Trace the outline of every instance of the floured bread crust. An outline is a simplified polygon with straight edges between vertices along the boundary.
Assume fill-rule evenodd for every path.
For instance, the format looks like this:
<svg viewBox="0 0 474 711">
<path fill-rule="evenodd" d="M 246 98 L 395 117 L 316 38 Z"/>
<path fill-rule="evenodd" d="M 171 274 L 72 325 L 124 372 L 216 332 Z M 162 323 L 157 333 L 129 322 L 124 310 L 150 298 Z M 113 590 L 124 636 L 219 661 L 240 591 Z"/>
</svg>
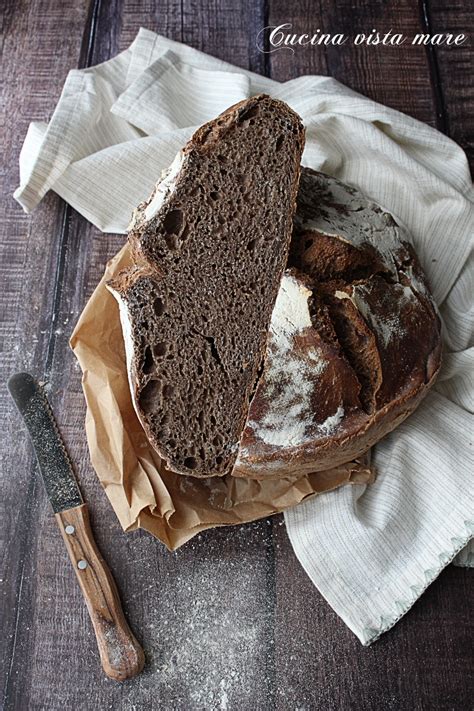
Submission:
<svg viewBox="0 0 474 711">
<path fill-rule="evenodd" d="M 440 321 L 426 281 L 413 249 L 392 216 L 355 189 L 321 173 L 303 168 L 290 259 L 291 270 L 285 273 L 272 317 L 265 369 L 254 396 L 233 475 L 257 478 L 273 478 L 322 471 L 359 457 L 413 412 L 435 380 L 441 361 Z"/>
<path fill-rule="evenodd" d="M 307 288 L 304 278 L 293 271 L 287 271 L 284 276 L 272 316 L 266 359 L 266 366 L 252 403 L 239 455 L 239 462 L 251 454 L 252 448 L 263 446 L 269 449 L 291 449 L 320 438 L 328 437 L 335 432 L 346 415 L 358 405 L 359 383 L 351 368 L 337 347 L 325 341 L 313 326 L 310 311 L 311 289 Z"/>
</svg>

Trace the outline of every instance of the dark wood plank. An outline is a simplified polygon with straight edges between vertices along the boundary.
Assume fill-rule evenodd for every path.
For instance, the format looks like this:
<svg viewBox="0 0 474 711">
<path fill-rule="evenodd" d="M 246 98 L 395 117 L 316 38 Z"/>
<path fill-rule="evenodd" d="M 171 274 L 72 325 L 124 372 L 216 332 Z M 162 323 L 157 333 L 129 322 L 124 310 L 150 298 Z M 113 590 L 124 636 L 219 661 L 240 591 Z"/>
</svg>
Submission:
<svg viewBox="0 0 474 711">
<path fill-rule="evenodd" d="M 440 0 L 426 0 L 422 5 L 424 24 L 427 30 L 433 33 L 451 33 L 455 35 L 466 34 L 467 41 L 460 46 L 441 46 L 427 51 L 431 63 L 435 81 L 438 79 L 437 104 L 438 127 L 450 136 L 465 150 L 469 160 L 472 172 L 474 168 L 474 83 L 472 79 L 474 63 L 474 41 L 473 37 L 474 19 L 474 7 L 472 3 L 457 0 L 447 3 Z"/>
<path fill-rule="evenodd" d="M 78 463 L 78 479 L 90 505 L 96 538 L 115 574 L 129 619 L 147 652 L 148 666 L 143 676 L 118 688 L 101 674 L 94 640 L 82 600 L 40 486 L 35 493 L 37 503 L 32 521 L 35 533 L 25 544 L 24 590 L 20 605 L 8 703 L 12 708 L 88 708 L 123 707 L 154 708 L 157 698 L 162 708 L 219 708 L 224 704 L 270 708 L 272 694 L 274 582 L 271 526 L 264 522 L 228 531 L 208 531 L 176 554 L 168 554 L 161 544 L 142 532 L 124 536 L 89 464 L 83 426 L 84 408 L 79 372 L 66 343 L 73 325 L 108 261 L 122 243 L 124 238 L 101 234 L 73 212 L 65 225 L 61 245 L 63 255 L 54 324 L 49 343 L 51 395 L 73 461 Z M 221 2 L 219 8 L 199 8 L 216 24 L 209 31 L 205 20 L 186 28 L 188 42 L 246 66 L 252 66 L 250 27 L 242 23 L 240 12 Z M 160 6 L 152 12 L 125 2 L 120 9 L 119 25 L 131 36 L 143 24 L 180 40 L 183 26 L 174 4 L 168 17 Z M 97 5 L 94 14 L 96 41 L 86 49 L 91 61 L 102 61 L 123 45 L 120 33 L 109 25 L 114 14 Z M 233 28 L 235 44 L 229 57 L 229 48 L 220 44 L 218 28 L 225 26 Z M 160 24 L 153 26 L 149 17 L 160 17 Z M 51 318 L 51 309 L 43 318 Z"/>
<path fill-rule="evenodd" d="M 256 72 L 264 73 L 265 57 L 257 50 L 256 37 L 258 29 L 263 26 L 264 14 L 263 9 L 264 3 L 251 0 L 242 0 L 238 3 L 216 0 L 170 0 L 164 3 L 153 0 L 127 0 L 124 5 L 121 21 L 122 29 L 119 46 L 123 49 L 131 43 L 141 26 L 178 41 L 184 42 L 202 51 Z"/>
<path fill-rule="evenodd" d="M 182 41 L 212 55 L 259 73 L 265 74 L 265 57 L 257 50 L 256 37 L 258 29 L 263 26 L 264 14 L 264 1 L 243 0 L 239 3 L 216 0 L 185 0 L 183 7 L 183 24 Z"/>
<path fill-rule="evenodd" d="M 119 20 L 121 28 L 119 40 L 120 50 L 126 49 L 132 42 L 141 27 L 154 31 L 176 41 L 182 41 L 182 0 L 168 0 L 162 3 L 155 0 L 126 0 Z"/>
<path fill-rule="evenodd" d="M 293 53 L 284 49 L 280 49 L 268 55 L 273 78 L 284 81 L 302 74 L 320 74 L 329 75 L 374 100 L 411 115 L 418 119 L 431 124 L 435 123 L 428 61 L 424 47 L 412 46 L 407 43 L 400 47 L 392 46 L 355 46 L 351 41 L 341 46 L 317 46 L 297 47 Z M 286 22 L 291 22 L 293 33 L 314 33 L 319 28 L 321 32 L 333 34 L 342 33 L 352 38 L 358 33 L 368 33 L 374 28 L 381 33 L 399 30 L 409 37 L 421 30 L 420 15 L 417 5 L 411 0 L 389 3 L 379 0 L 373 2 L 356 4 L 351 0 L 340 0 L 336 3 L 326 0 L 316 4 L 305 0 L 291 3 L 291 13 L 287 2 L 283 0 L 271 0 L 268 22 L 269 26 L 278 26 Z"/>
<path fill-rule="evenodd" d="M 30 120 L 43 120 L 49 117 L 58 98 L 69 68 L 77 64 L 87 15 L 87 2 L 65 1 L 60 8 L 56 2 L 46 0 L 32 4 L 24 2 L 7 2 L 2 4 L 2 58 L 1 71 L 3 95 L 2 110 L 2 166 L 1 173 L 2 217 L 0 221 L 0 265 L 2 280 L 1 382 L 17 370 L 29 368 L 40 373 L 46 356 L 53 296 L 51 281 L 59 245 L 62 208 L 59 199 L 52 195 L 48 196 L 32 217 L 27 217 L 10 196 L 18 184 L 18 155 Z M 1 475 L 2 494 L 0 518 L 2 522 L 2 563 L 1 586 L 2 632 L 0 644 L 1 693 L 15 696 L 14 685 L 19 682 L 11 663 L 17 650 L 18 631 L 28 624 L 31 549 L 35 536 L 33 524 L 41 513 L 35 495 L 36 480 L 33 476 L 34 463 L 5 388 L 3 384 L 0 411 L 3 435 L 0 447 L 2 460 Z"/>
</svg>

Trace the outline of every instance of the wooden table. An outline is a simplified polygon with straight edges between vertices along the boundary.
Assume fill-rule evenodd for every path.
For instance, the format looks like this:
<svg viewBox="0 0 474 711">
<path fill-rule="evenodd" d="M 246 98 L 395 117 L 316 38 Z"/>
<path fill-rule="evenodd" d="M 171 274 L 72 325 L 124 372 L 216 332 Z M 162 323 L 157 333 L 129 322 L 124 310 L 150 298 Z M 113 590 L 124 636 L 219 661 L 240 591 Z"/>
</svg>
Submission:
<svg viewBox="0 0 474 711">
<path fill-rule="evenodd" d="M 33 214 L 27 217 L 10 196 L 18 182 L 18 156 L 29 121 L 49 119 L 69 69 L 101 63 L 130 44 L 140 25 L 281 81 L 306 73 L 329 74 L 366 95 L 439 128 L 461 144 L 474 161 L 473 8 L 467 0 L 401 0 L 397 2 L 242 0 L 187 0 L 162 2 L 151 0 L 3 0 L 5 119 L 2 180 L 5 199 L 1 229 L 3 293 L 2 375 L 26 368 L 50 381 L 53 402 L 91 512 L 98 542 L 115 575 L 127 615 L 148 656 L 146 670 L 138 679 L 119 686 L 101 673 L 91 626 L 21 424 L 4 389 L 1 400 L 4 464 L 2 471 L 2 597 L 3 629 L 0 658 L 5 709 L 86 710 L 196 709 L 293 710 L 466 710 L 472 707 L 472 573 L 449 565 L 402 621 L 373 646 L 364 649 L 311 584 L 293 554 L 280 516 L 243 527 L 206 532 L 174 554 L 144 532 L 124 535 L 90 465 L 84 432 L 85 409 L 78 366 L 68 346 L 68 337 L 105 264 L 123 243 L 123 236 L 103 235 L 51 192 Z M 256 49 L 256 36 L 261 27 L 291 22 L 295 32 L 346 32 L 397 29 L 411 35 L 420 31 L 472 33 L 462 47 L 428 49 L 421 47 L 317 47 L 263 54 Z"/>
</svg>

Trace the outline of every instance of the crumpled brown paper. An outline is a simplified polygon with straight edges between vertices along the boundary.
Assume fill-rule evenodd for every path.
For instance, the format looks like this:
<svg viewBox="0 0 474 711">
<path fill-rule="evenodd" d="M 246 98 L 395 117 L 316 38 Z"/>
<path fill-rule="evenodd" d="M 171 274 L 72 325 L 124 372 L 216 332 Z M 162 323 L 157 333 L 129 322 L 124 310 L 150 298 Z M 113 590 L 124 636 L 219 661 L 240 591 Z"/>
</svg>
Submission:
<svg viewBox="0 0 474 711">
<path fill-rule="evenodd" d="M 136 415 L 131 399 L 125 361 L 125 354 L 117 302 L 105 287 L 105 282 L 130 263 L 129 249 L 127 244 L 108 264 L 104 275 L 85 308 L 71 337 L 71 345 L 83 371 L 83 387 L 87 404 L 86 431 L 92 464 L 125 531 L 142 527 L 157 537 L 170 549 L 176 549 L 202 530 L 212 527 L 248 522 L 280 512 L 299 503 L 311 495 L 333 489 L 345 483 L 369 483 L 374 477 L 367 457 L 332 470 L 311 474 L 298 479 L 284 479 L 259 481 L 228 476 L 203 479 L 181 476 L 167 470 L 159 456 L 150 445 Z"/>
</svg>

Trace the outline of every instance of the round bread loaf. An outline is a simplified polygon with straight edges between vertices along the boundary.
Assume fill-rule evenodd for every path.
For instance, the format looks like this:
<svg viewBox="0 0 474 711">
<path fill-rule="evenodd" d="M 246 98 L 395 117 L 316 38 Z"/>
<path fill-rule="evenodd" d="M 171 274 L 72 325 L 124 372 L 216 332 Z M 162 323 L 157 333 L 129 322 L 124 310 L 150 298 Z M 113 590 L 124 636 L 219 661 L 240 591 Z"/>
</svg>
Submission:
<svg viewBox="0 0 474 711">
<path fill-rule="evenodd" d="M 419 262 L 403 230 L 388 213 L 357 190 L 329 176 L 305 168 L 302 172 L 288 269 L 284 275 L 272 316 L 265 366 L 251 405 L 233 475 L 255 478 L 296 476 L 332 468 L 360 456 L 413 412 L 435 380 L 441 361 L 440 320 Z"/>
</svg>

